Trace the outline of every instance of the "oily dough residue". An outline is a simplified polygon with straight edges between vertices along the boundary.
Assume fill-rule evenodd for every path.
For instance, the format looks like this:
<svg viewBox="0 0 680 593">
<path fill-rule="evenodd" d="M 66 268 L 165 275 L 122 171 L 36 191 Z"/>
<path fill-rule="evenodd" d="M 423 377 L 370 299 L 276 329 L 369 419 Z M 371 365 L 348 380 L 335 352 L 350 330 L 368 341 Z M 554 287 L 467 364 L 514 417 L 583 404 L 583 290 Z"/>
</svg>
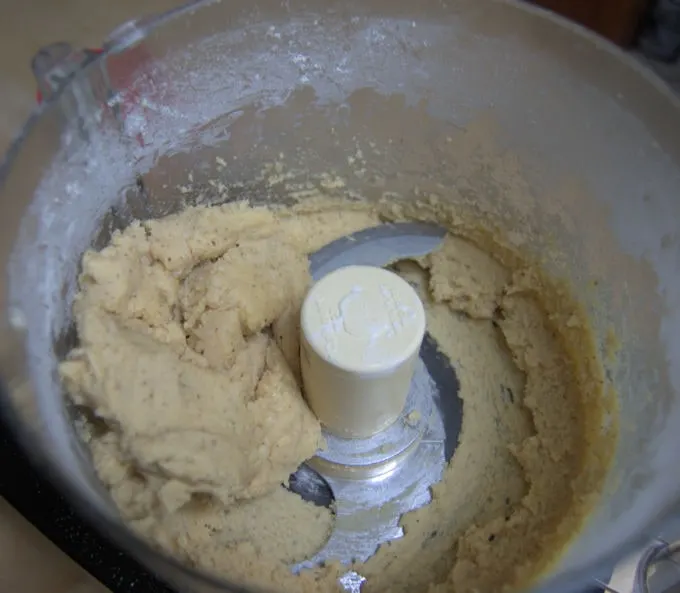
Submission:
<svg viewBox="0 0 680 593">
<path fill-rule="evenodd" d="M 417 287 L 426 306 L 429 331 L 456 368 L 465 409 L 459 446 L 428 506 L 403 516 L 404 537 L 380 548 L 374 556 L 354 569 L 367 578 L 365 591 L 411 591 L 450 592 L 511 590 L 532 580 L 551 563 L 579 527 L 600 488 L 614 438 L 601 433 L 603 377 L 588 324 L 564 285 L 550 280 L 495 235 L 460 217 L 453 206 L 435 201 L 369 203 L 353 200 L 310 199 L 293 207 L 273 209 L 236 203 L 210 208 L 198 207 L 158 220 L 135 223 L 115 236 L 101 252 L 86 252 L 74 311 L 80 342 L 59 369 L 69 394 L 86 419 L 82 429 L 97 471 L 129 525 L 160 548 L 197 567 L 214 571 L 226 578 L 296 592 L 338 590 L 337 577 L 348 568 L 333 564 L 292 575 L 289 565 L 310 557 L 324 545 L 333 527 L 333 511 L 313 506 L 280 485 L 323 444 L 319 423 L 305 404 L 299 383 L 299 307 L 310 284 L 307 255 L 335 239 L 388 220 L 438 221 L 451 231 L 440 250 L 416 262 L 397 262 L 393 268 Z"/>
</svg>

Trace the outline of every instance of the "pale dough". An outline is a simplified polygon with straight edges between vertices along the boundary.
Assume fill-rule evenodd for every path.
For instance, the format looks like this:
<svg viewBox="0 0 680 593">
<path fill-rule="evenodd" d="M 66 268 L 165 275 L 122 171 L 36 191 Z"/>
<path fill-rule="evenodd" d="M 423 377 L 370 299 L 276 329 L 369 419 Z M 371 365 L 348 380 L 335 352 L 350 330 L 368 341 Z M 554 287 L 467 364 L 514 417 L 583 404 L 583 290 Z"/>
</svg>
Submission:
<svg viewBox="0 0 680 593">
<path fill-rule="evenodd" d="M 100 478 L 108 487 L 125 520 L 160 547 L 195 565 L 231 578 L 292 591 L 335 591 L 341 566 L 329 566 L 293 575 L 287 566 L 310 556 L 323 545 L 332 528 L 333 515 L 280 488 L 294 470 L 323 444 L 319 424 L 304 402 L 299 383 L 299 307 L 310 282 L 307 255 L 334 239 L 387 220 L 435 220 L 451 229 L 441 250 L 416 262 L 399 262 L 394 268 L 418 288 L 428 310 L 428 329 L 457 370 L 465 412 L 459 446 L 428 506 L 403 517 L 404 537 L 382 548 L 357 570 L 368 578 L 366 591 L 485 591 L 511 589 L 536 577 L 554 558 L 579 526 L 599 488 L 608 458 L 600 433 L 602 373 L 585 319 L 564 286 L 550 281 L 497 238 L 457 218 L 452 208 L 436 203 L 403 205 L 314 200 L 276 211 L 240 203 L 211 208 L 194 208 L 160 220 L 138 223 L 115 235 L 106 249 L 86 254 L 74 309 L 81 344 L 60 367 L 69 396 L 89 417 L 83 432 Z"/>
</svg>

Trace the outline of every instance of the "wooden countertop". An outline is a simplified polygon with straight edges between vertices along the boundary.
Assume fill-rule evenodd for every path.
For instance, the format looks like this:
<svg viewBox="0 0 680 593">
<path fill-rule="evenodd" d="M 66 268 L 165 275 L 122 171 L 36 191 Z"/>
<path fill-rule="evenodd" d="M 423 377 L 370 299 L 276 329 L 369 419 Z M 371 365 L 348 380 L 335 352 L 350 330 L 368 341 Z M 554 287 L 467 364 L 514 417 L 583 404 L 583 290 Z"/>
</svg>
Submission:
<svg viewBox="0 0 680 593">
<path fill-rule="evenodd" d="M 0 590 L 8 592 L 23 593 L 108 593 L 108 590 L 71 560 L 15 511 L 4 499 L 0 498 Z"/>
</svg>

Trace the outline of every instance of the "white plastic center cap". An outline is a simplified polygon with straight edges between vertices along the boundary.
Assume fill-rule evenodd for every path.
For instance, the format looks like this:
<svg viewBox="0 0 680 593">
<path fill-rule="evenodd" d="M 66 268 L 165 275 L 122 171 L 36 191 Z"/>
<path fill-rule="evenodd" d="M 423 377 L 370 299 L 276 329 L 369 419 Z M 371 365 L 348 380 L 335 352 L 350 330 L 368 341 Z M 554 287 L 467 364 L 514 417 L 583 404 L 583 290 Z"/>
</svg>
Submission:
<svg viewBox="0 0 680 593">
<path fill-rule="evenodd" d="M 395 421 L 403 409 L 426 326 L 424 307 L 415 290 L 399 276 L 381 268 L 365 266 L 349 266 L 330 273 L 313 286 L 306 297 L 301 314 L 302 342 L 301 359 L 305 393 L 310 406 L 324 426 L 331 432 L 347 437 L 368 437 L 385 428 Z"/>
</svg>

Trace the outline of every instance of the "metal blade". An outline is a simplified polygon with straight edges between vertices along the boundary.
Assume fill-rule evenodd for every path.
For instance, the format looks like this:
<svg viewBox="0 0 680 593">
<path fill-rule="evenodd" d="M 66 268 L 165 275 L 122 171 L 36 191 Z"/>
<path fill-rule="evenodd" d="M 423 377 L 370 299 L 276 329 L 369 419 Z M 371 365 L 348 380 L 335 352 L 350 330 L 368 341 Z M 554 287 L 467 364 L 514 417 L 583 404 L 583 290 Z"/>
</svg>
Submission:
<svg viewBox="0 0 680 593">
<path fill-rule="evenodd" d="M 446 234 L 444 229 L 434 224 L 410 223 L 387 223 L 343 237 L 324 246 L 309 256 L 311 277 L 317 281 L 326 275 L 344 266 L 357 265 L 384 267 L 399 260 L 412 259 L 429 254 L 440 246 Z"/>
</svg>

